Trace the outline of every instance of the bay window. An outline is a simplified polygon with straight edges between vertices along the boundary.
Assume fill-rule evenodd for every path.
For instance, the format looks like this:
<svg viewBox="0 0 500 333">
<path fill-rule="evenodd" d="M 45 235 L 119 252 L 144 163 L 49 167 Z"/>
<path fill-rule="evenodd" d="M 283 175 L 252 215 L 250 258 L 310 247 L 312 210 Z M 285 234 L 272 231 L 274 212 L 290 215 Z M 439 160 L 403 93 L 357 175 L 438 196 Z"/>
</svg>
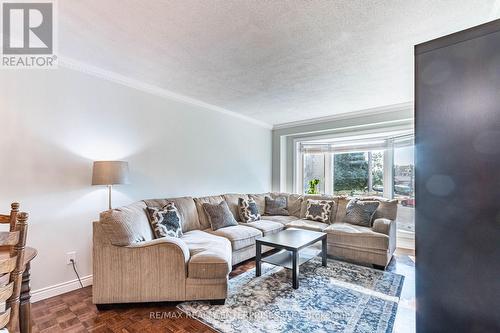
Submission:
<svg viewBox="0 0 500 333">
<path fill-rule="evenodd" d="M 297 144 L 298 160 L 296 177 L 297 183 L 301 185 L 295 187 L 298 192 L 305 193 L 317 193 L 337 195 L 362 196 L 379 196 L 391 199 L 397 199 L 399 204 L 398 215 L 398 239 L 402 238 L 400 244 L 408 241 L 404 247 L 412 247 L 414 228 L 414 208 L 415 204 L 414 193 L 414 156 L 413 135 L 408 134 L 396 136 L 388 136 L 384 137 L 379 134 L 374 138 L 353 139 L 346 139 L 340 138 L 310 141 L 302 141 Z M 311 189 L 315 183 L 315 189 Z"/>
</svg>

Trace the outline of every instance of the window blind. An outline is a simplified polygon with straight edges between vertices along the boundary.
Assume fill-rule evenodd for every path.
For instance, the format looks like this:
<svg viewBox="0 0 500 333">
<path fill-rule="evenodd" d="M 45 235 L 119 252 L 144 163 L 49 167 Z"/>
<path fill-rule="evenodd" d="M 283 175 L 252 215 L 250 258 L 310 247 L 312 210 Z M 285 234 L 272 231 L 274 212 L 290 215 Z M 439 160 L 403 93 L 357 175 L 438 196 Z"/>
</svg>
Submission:
<svg viewBox="0 0 500 333">
<path fill-rule="evenodd" d="M 401 147 L 412 146 L 414 143 L 414 139 L 413 135 L 404 135 L 381 139 L 365 139 L 333 142 L 329 143 L 300 143 L 300 152 L 310 154 L 335 153 L 359 152 L 389 149 L 391 142 L 396 147 Z"/>
</svg>

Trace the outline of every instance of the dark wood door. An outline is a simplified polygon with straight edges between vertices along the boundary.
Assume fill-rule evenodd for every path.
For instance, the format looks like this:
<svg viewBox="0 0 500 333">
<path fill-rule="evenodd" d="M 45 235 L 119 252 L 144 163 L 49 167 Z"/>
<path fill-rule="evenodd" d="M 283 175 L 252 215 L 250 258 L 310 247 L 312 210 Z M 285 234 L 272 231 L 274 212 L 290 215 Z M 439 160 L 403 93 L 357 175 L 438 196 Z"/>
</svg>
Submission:
<svg viewBox="0 0 500 333">
<path fill-rule="evenodd" d="M 417 332 L 500 332 L 500 20 L 487 24 L 416 46 L 415 51 L 416 193 L 416 256 Z"/>
</svg>

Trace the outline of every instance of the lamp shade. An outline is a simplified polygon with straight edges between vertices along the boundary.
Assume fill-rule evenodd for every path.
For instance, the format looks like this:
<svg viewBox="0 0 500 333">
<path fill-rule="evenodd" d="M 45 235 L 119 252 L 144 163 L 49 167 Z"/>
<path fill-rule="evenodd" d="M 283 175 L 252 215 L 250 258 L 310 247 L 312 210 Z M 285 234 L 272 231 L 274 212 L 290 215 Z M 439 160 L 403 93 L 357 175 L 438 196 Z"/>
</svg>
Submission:
<svg viewBox="0 0 500 333">
<path fill-rule="evenodd" d="M 125 184 L 129 184 L 129 173 L 128 162 L 124 161 L 94 161 L 93 166 L 92 185 L 106 185 Z"/>
</svg>

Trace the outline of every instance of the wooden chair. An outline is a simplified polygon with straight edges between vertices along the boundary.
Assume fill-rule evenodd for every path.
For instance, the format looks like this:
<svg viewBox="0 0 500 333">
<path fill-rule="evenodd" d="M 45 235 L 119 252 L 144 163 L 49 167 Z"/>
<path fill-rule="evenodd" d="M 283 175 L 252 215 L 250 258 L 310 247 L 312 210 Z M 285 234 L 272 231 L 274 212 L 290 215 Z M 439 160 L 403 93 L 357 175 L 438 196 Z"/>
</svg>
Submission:
<svg viewBox="0 0 500 333">
<path fill-rule="evenodd" d="M 5 311 L 0 314 L 0 328 L 6 327 L 9 332 L 16 332 L 19 325 L 19 310 L 22 276 L 24 269 L 24 255 L 27 231 L 27 226 L 28 214 L 19 212 L 19 203 L 11 203 L 11 215 L 0 215 L 0 223 L 9 224 L 9 232 L 0 232 L 0 247 L 8 250 L 7 255 L 0 257 L 0 304 L 5 302 Z"/>
</svg>

